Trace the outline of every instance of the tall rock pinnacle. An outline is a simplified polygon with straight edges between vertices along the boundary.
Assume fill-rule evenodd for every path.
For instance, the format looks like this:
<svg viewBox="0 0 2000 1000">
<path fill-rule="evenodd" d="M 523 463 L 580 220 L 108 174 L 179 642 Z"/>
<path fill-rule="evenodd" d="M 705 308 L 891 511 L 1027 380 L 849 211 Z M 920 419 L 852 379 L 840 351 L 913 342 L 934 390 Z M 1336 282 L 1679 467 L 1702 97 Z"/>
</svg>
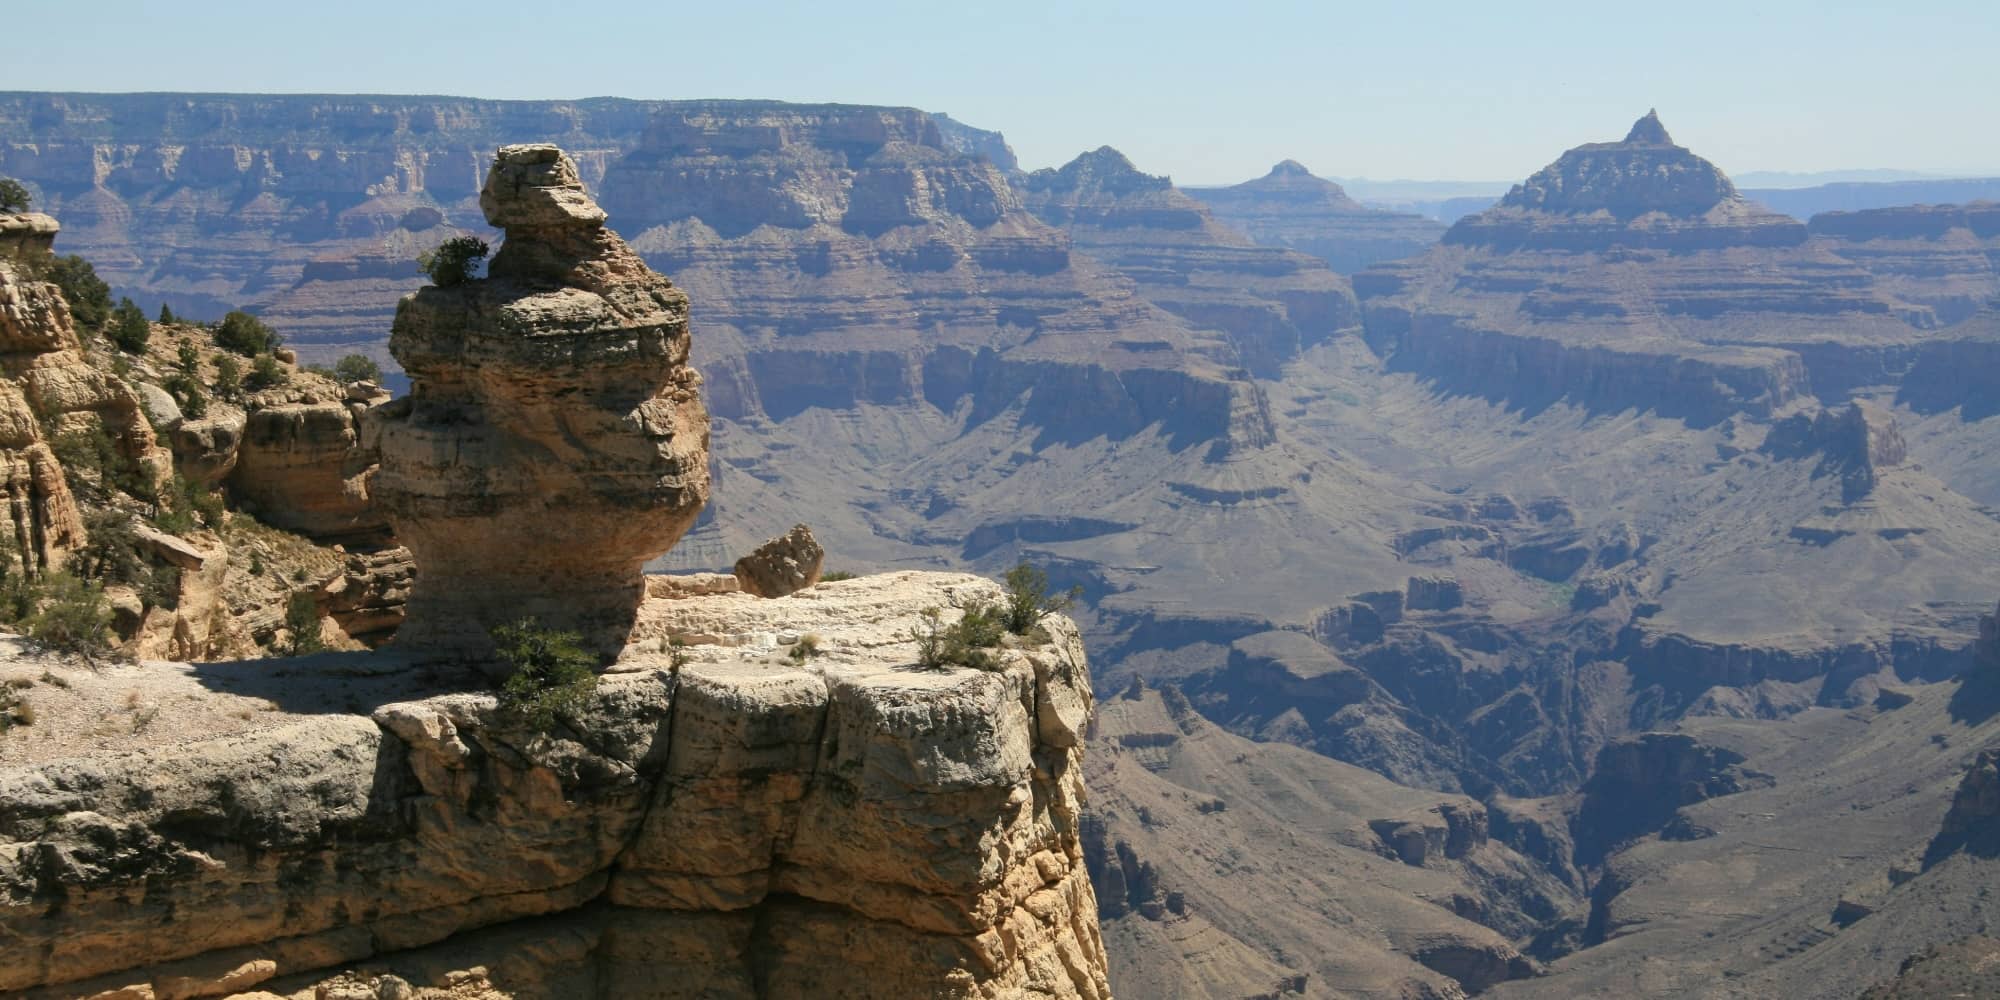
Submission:
<svg viewBox="0 0 2000 1000">
<path fill-rule="evenodd" d="M 606 215 L 585 192 L 572 161 L 553 145 L 516 145 L 499 149 L 479 198 L 487 219 L 507 235 L 485 278 L 415 291 L 400 301 L 389 346 L 412 380 L 411 395 L 384 408 L 376 496 L 414 557 L 417 574 L 399 644 L 425 652 L 478 656 L 490 651 L 490 628 L 531 615 L 549 627 L 576 630 L 600 653 L 614 655 L 627 638 L 644 590 L 642 565 L 670 548 L 693 523 L 708 496 L 708 417 L 689 355 L 688 298 L 604 226 Z"/>
</svg>

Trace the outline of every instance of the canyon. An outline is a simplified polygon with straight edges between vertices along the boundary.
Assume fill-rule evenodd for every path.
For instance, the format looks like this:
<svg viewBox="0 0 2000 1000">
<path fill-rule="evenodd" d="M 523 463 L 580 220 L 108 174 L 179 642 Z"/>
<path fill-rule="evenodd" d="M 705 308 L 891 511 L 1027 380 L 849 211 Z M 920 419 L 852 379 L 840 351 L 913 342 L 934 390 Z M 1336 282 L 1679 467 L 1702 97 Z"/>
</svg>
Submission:
<svg viewBox="0 0 2000 1000">
<path fill-rule="evenodd" d="M 810 524 L 832 571 L 999 571 L 1027 559 L 1082 593 L 1078 625 L 1100 701 L 1076 851 L 1095 886 L 1112 992 L 1144 996 L 1573 995 L 1799 987 L 1804 995 L 1851 995 L 1975 927 L 1988 856 L 1975 844 L 1926 851 L 1943 829 L 1994 735 L 1976 667 L 2000 578 L 1995 232 L 1990 205 L 1907 207 L 1792 218 L 1758 205 L 1648 113 L 1621 140 L 1574 147 L 1492 207 L 1445 228 L 1362 211 L 1293 163 L 1238 188 L 1183 191 L 1107 147 L 1050 170 L 1022 172 L 1000 136 L 914 109 L 742 102 L 484 102 L 383 98 L 0 95 L 0 173 L 25 178 L 119 291 L 181 310 L 252 304 L 307 352 L 386 351 L 396 297 L 422 284 L 413 256 L 449 234 L 487 234 L 476 191 L 491 145 L 559 142 L 636 255 L 682 291 L 709 418 L 708 505 L 653 570 L 716 571 L 793 524 Z"/>
</svg>

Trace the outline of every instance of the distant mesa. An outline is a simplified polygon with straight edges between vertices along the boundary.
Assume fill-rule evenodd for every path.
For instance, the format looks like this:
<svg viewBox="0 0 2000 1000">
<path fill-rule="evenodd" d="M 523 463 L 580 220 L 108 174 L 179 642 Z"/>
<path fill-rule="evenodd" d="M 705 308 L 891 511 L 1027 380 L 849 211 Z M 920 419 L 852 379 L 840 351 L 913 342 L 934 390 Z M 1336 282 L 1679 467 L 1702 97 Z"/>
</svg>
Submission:
<svg viewBox="0 0 2000 1000">
<path fill-rule="evenodd" d="M 1316 176 L 1299 161 L 1286 158 L 1263 176 L 1231 187 L 1192 189 L 1187 193 L 1208 205 L 1217 219 L 1245 232 L 1261 244 L 1290 248 L 1322 258 L 1337 272 L 1350 274 L 1376 263 L 1412 256 L 1433 246 L 1446 229 L 1441 223 L 1417 215 L 1372 209 L 1352 199 L 1338 183 Z"/>
</svg>

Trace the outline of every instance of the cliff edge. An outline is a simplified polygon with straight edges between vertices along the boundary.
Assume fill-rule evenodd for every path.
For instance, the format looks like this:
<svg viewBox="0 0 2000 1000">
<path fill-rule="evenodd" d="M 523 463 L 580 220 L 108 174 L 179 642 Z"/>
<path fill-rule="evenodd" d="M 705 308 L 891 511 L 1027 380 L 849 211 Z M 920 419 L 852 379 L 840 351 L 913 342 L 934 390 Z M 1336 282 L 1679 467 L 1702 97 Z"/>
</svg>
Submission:
<svg viewBox="0 0 2000 1000">
<path fill-rule="evenodd" d="M 919 670 L 909 634 L 922 609 L 998 597 L 992 582 L 958 574 L 903 573 L 820 585 L 780 601 L 733 593 L 646 602 L 640 629 L 697 640 L 679 667 L 656 640 L 632 646 L 584 711 L 539 734 L 507 720 L 489 694 L 445 693 L 454 678 L 428 677 L 391 653 L 329 655 L 287 664 L 144 664 L 74 669 L 17 651 L 0 668 L 37 708 L 37 722 L 0 740 L 0 992 L 29 996 L 216 997 L 256 988 L 287 996 L 625 997 L 1107 997 L 1106 964 L 1079 836 L 1082 731 L 1093 704 L 1081 643 L 1071 622 L 1048 620 L 1049 642 L 1004 650 L 995 669 Z M 817 635 L 819 653 L 796 663 L 780 643 L 801 634 Z"/>
</svg>

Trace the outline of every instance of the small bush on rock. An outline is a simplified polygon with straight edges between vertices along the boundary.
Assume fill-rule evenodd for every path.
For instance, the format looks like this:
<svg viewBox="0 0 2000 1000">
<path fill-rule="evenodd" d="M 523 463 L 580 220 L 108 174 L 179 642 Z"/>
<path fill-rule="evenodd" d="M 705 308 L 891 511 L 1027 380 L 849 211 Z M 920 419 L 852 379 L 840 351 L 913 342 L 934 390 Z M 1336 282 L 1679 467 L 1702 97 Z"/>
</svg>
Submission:
<svg viewBox="0 0 2000 1000">
<path fill-rule="evenodd" d="M 0 177 L 0 211 L 11 212 L 27 212 L 32 204 L 31 195 L 24 185 L 12 178 Z"/>
<path fill-rule="evenodd" d="M 344 384 L 364 381 L 379 382 L 382 373 L 379 364 L 367 356 L 360 354 L 349 354 L 338 359 L 332 369 L 334 378 Z"/>
<path fill-rule="evenodd" d="M 102 652 L 108 648 L 112 614 L 101 587 L 62 571 L 44 577 L 38 588 L 39 604 L 26 620 L 27 634 L 33 639 L 55 649 L 89 655 Z"/>
<path fill-rule="evenodd" d="M 301 589 L 288 595 L 285 626 L 292 636 L 288 655 L 299 656 L 321 651 L 325 648 L 321 630 L 321 623 L 318 606 L 311 593 Z"/>
<path fill-rule="evenodd" d="M 261 354 L 254 359 L 249 374 L 243 377 L 242 386 L 249 391 L 257 391 L 282 385 L 289 381 L 289 376 L 272 354 Z"/>
<path fill-rule="evenodd" d="M 484 261 L 490 250 L 484 241 L 466 235 L 446 240 L 435 248 L 420 254 L 418 258 L 419 266 L 438 287 L 450 287 L 458 285 L 472 278 L 480 262 Z"/>
<path fill-rule="evenodd" d="M 107 335 L 120 350 L 132 354 L 142 354 L 150 337 L 150 324 L 138 306 L 129 298 L 122 298 L 111 316 L 112 322 L 107 328 Z"/>
<path fill-rule="evenodd" d="M 1066 611 L 1082 593 L 1081 587 L 1072 588 L 1066 595 L 1049 595 L 1048 590 L 1048 578 L 1044 571 L 1023 561 L 1005 574 L 1007 594 L 1004 610 L 1004 617 L 1007 630 L 1017 635 L 1027 635 L 1049 614 Z"/>
<path fill-rule="evenodd" d="M 282 345 L 282 337 L 255 316 L 239 310 L 234 310 L 226 314 L 214 332 L 214 341 L 218 347 L 249 357 L 267 353 Z"/>
<path fill-rule="evenodd" d="M 954 664 L 984 670 L 997 670 L 1000 662 L 989 650 L 999 645 L 1004 629 L 1000 608 L 975 601 L 965 608 L 960 620 L 948 626 L 942 624 L 942 609 L 932 606 L 919 613 L 919 623 L 912 629 L 911 636 L 918 648 L 918 664 L 927 669 L 943 669 Z"/>
<path fill-rule="evenodd" d="M 597 683 L 596 658 L 584 649 L 577 633 L 544 628 L 532 617 L 492 630 L 497 656 L 511 671 L 500 690 L 499 703 L 502 712 L 525 721 L 532 728 L 545 731 L 553 727 L 560 716 L 577 714 L 590 701 Z"/>
</svg>

